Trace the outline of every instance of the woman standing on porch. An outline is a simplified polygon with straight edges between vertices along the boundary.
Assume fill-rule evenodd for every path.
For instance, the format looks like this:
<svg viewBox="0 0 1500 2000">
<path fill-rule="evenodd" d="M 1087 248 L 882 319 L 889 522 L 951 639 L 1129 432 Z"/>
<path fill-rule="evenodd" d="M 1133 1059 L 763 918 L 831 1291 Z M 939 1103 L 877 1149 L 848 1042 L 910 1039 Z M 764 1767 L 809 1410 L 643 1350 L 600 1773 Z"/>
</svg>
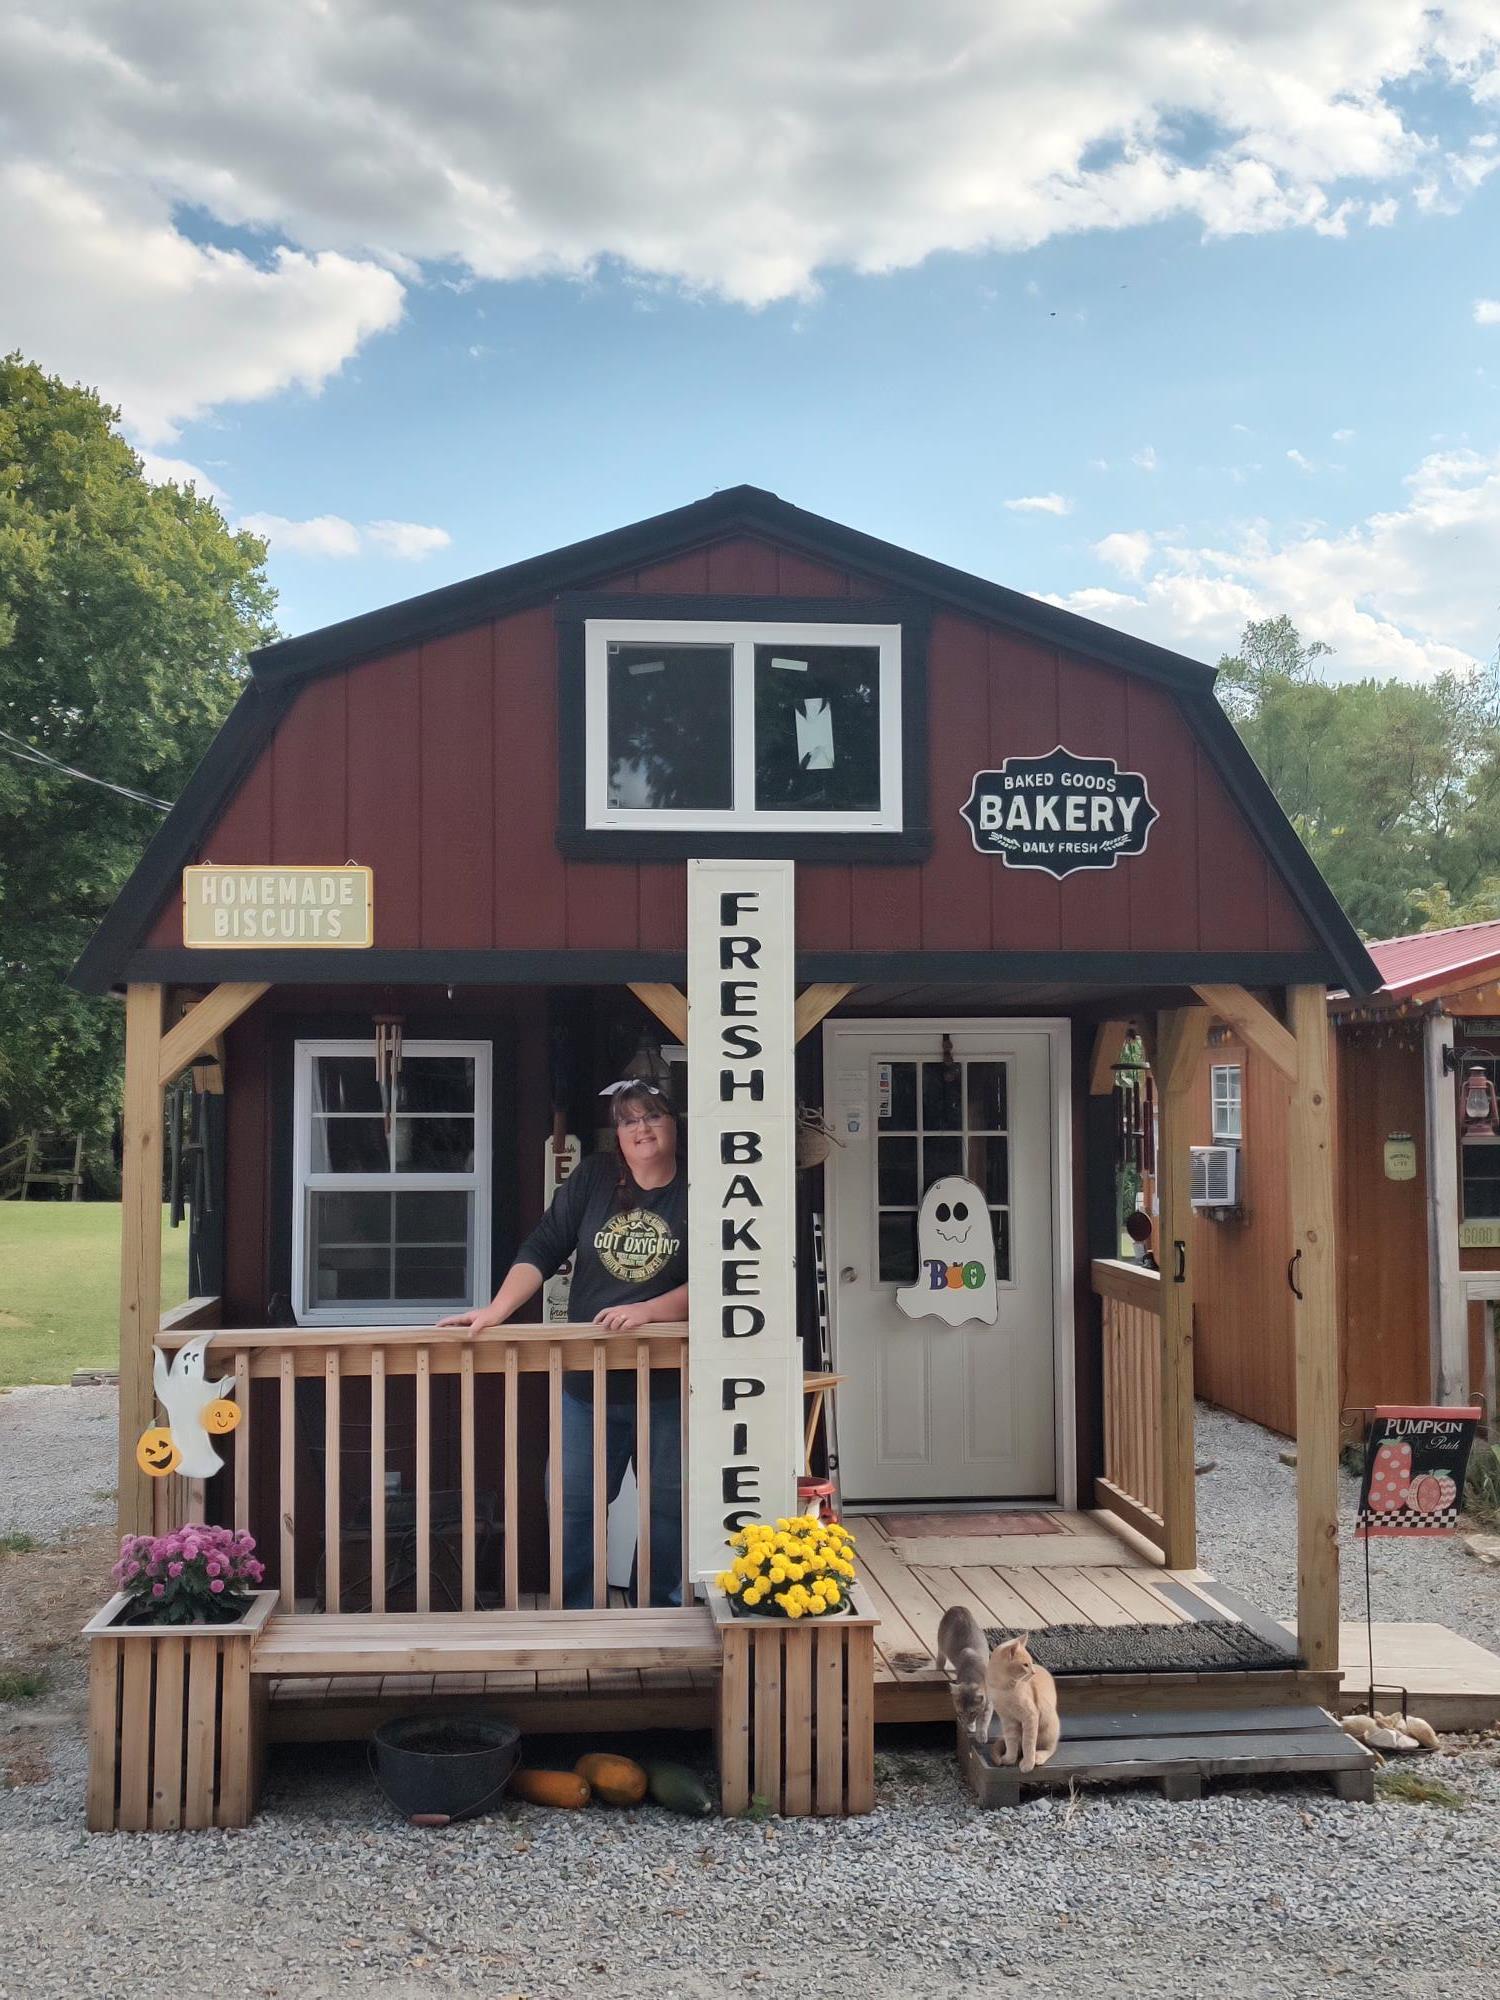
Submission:
<svg viewBox="0 0 1500 2000">
<path fill-rule="evenodd" d="M 504 1324 L 571 1257 L 575 1258 L 569 1302 L 572 1320 L 619 1332 L 687 1318 L 687 1170 L 678 1153 L 678 1122 L 667 1096 L 653 1084 L 633 1081 L 613 1087 L 611 1114 L 620 1154 L 593 1154 L 560 1186 L 544 1218 L 525 1240 L 490 1305 L 439 1322 L 474 1332 Z M 652 1375 L 650 1506 L 652 1603 L 677 1605 L 681 1597 L 681 1410 L 679 1377 L 665 1369 Z M 570 1373 L 563 1380 L 562 1421 L 565 1608 L 589 1608 L 593 1602 L 593 1413 L 591 1379 Z M 606 1420 L 606 1477 L 609 1501 L 617 1495 L 635 1450 L 635 1375 L 610 1371 Z"/>
</svg>

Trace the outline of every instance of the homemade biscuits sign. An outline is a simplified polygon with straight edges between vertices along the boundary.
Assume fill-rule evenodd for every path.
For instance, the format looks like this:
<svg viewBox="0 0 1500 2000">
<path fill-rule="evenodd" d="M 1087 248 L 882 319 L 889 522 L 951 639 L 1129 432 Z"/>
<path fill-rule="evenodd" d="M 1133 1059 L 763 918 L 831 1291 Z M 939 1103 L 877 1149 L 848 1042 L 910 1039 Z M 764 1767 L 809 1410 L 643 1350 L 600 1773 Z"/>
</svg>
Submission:
<svg viewBox="0 0 1500 2000">
<path fill-rule="evenodd" d="M 373 876 L 370 867 L 357 865 L 231 866 L 207 864 L 183 869 L 183 941 L 187 947 L 205 949 L 365 949 L 373 944 Z"/>
</svg>

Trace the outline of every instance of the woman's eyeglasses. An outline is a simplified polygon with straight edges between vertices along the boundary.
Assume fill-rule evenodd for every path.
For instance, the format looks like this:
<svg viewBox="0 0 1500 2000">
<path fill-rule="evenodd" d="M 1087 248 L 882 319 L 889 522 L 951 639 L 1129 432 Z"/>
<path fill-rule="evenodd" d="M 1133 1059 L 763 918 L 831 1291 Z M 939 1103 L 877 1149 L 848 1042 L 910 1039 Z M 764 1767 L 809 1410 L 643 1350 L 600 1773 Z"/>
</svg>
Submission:
<svg viewBox="0 0 1500 2000">
<path fill-rule="evenodd" d="M 636 1130 L 656 1127 L 664 1122 L 666 1114 L 659 1112 L 655 1112 L 618 1120 L 617 1130 Z"/>
</svg>

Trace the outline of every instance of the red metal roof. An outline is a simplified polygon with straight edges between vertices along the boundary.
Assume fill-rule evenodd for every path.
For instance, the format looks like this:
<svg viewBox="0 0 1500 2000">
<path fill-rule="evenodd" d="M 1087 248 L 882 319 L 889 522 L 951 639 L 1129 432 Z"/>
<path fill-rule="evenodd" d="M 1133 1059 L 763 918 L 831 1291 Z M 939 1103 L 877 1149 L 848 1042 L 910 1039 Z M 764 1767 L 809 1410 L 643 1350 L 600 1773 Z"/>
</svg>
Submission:
<svg viewBox="0 0 1500 2000">
<path fill-rule="evenodd" d="M 1382 986 L 1366 1004 L 1407 999 L 1416 992 L 1449 985 L 1466 986 L 1482 978 L 1488 969 L 1500 967 L 1500 919 L 1446 929 L 1424 932 L 1369 944 L 1368 950 L 1382 977 Z"/>
</svg>

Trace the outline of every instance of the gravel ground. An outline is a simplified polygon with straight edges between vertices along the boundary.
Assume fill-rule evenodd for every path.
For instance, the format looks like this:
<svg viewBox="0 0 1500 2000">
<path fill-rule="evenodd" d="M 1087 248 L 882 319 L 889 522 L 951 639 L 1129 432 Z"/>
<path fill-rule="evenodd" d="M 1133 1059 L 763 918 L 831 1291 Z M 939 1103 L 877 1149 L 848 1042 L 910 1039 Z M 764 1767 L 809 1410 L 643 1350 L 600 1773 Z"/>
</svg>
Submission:
<svg viewBox="0 0 1500 2000">
<path fill-rule="evenodd" d="M 18 1772 L 0 1798 L 0 2000 L 72 2000 L 80 1991 L 129 2000 L 169 1987 L 176 2000 L 238 1995 L 319 2000 L 355 1993 L 397 2000 L 453 1993 L 531 2000 L 567 1995 L 709 2000 L 732 1993 L 805 2000 L 851 1988 L 878 2000 L 1089 1991 L 1171 2000 L 1213 1992 L 1244 2000 L 1342 1990 L 1419 2000 L 1492 1984 L 1500 1954 L 1500 1738 L 1450 1742 L 1420 1770 L 1451 1785 L 1462 1810 L 1404 1804 L 1342 1805 L 1313 1783 L 1219 1788 L 1199 1804 L 1167 1805 L 1148 1789 L 1038 1799 L 1017 1812 L 979 1813 L 959 1786 L 946 1731 L 882 1732 L 879 1811 L 855 1822 L 690 1822 L 653 1811 L 564 1813 L 514 1806 L 472 1825 L 425 1833 L 395 1822 L 354 1751 L 342 1746 L 274 1753 L 260 1817 L 242 1834 L 89 1837 L 80 1832 L 85 1750 L 77 1718 L 35 1729 L 0 1707 L 0 1764 Z M 1205 1412 L 1201 1452 L 1220 1468 L 1200 1481 L 1205 1563 L 1279 1610 L 1291 1608 L 1291 1477 L 1263 1432 Z M 0 1399 L 0 1530 L 60 1533 L 90 1520 L 95 1471 L 77 1472 L 77 1451 L 98 1449 L 88 1403 L 59 1409 L 45 1397 L 97 1399 L 108 1391 L 63 1391 Z M 1495 1576 L 1463 1557 L 1449 1578 L 1387 1615 L 1437 1617 L 1483 1636 L 1455 1613 Z M 1230 1518 L 1233 1488 L 1257 1500 L 1255 1533 Z M 1390 1565 L 1404 1591 L 1419 1572 Z"/>
<path fill-rule="evenodd" d="M 1296 1470 L 1279 1462 L 1286 1441 L 1244 1420 L 1200 1405 L 1197 1411 L 1197 1458 L 1215 1466 L 1197 1480 L 1199 1559 L 1204 1568 L 1279 1618 L 1296 1615 Z M 1492 1650 L 1500 1651 L 1500 1568 L 1482 1566 L 1457 1539 L 1391 1538 L 1371 1543 L 1372 1611 L 1377 1622 L 1437 1622 Z M 1364 1618 L 1364 1551 L 1352 1535 L 1359 1481 L 1341 1474 L 1341 1607 L 1345 1619 Z"/>
<path fill-rule="evenodd" d="M 19 1387 L 0 1394 L 0 1535 L 27 1534 L 42 1542 L 55 1541 L 73 1528 L 106 1524 L 114 1518 L 117 1477 L 116 1390 L 112 1385 L 91 1387 Z"/>
</svg>

